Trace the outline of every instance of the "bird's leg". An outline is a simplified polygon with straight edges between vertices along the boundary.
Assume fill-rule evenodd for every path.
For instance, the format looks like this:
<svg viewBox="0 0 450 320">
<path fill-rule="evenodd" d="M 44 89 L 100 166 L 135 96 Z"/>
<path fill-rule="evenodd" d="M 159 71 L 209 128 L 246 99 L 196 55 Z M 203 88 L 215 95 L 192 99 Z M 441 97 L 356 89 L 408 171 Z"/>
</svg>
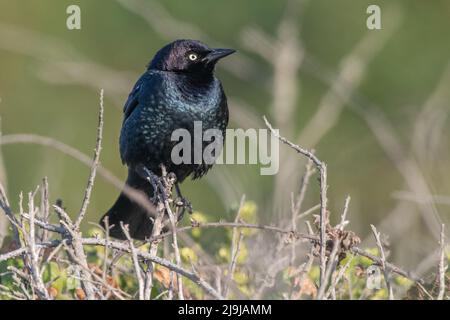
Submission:
<svg viewBox="0 0 450 320">
<path fill-rule="evenodd" d="M 171 204 L 173 200 L 171 199 L 173 186 L 176 182 L 177 179 L 175 174 L 172 172 L 168 173 L 166 167 L 162 164 L 160 165 L 161 171 L 161 179 L 162 183 L 161 186 L 163 186 L 162 193 L 163 197 L 163 201 L 164 201 L 168 200 Z"/>
<path fill-rule="evenodd" d="M 144 165 L 139 165 L 135 167 L 135 170 L 139 175 L 142 178 L 146 180 L 151 184 L 154 191 L 154 194 L 151 200 L 155 203 L 161 193 L 164 199 L 165 197 L 165 190 L 161 182 L 161 179 Z"/>
<path fill-rule="evenodd" d="M 177 206 L 181 208 L 181 211 L 179 215 L 178 216 L 178 221 L 180 221 L 184 215 L 185 210 L 187 209 L 190 214 L 192 214 L 193 210 L 192 206 L 189 200 L 188 200 L 182 195 L 180 187 L 178 183 L 179 182 L 175 183 L 175 186 L 177 194 L 177 200 L 175 203 Z"/>
</svg>

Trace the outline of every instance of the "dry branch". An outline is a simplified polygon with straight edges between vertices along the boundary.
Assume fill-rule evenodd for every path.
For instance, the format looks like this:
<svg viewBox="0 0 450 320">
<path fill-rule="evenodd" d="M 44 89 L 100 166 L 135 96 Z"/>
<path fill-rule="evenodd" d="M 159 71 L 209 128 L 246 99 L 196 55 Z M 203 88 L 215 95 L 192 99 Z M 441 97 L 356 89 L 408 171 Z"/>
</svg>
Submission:
<svg viewBox="0 0 450 320">
<path fill-rule="evenodd" d="M 393 300 L 394 299 L 389 270 L 388 269 L 386 265 L 387 263 L 385 252 L 382 243 L 381 238 L 379 233 L 374 225 L 370 225 L 373 232 L 374 236 L 376 240 L 376 243 L 381 255 L 381 265 L 389 295 L 389 300 Z"/>
<path fill-rule="evenodd" d="M 272 126 L 264 116 L 265 125 L 269 128 L 273 135 L 279 139 L 283 143 L 289 146 L 296 151 L 301 154 L 305 156 L 314 163 L 320 173 L 320 202 L 321 206 L 320 215 L 320 229 L 319 227 L 320 235 L 320 283 L 322 284 L 325 278 L 326 260 L 325 252 L 326 250 L 326 230 L 327 208 L 327 169 L 326 164 L 317 158 L 312 152 L 297 145 L 291 142 L 285 138 L 280 135 L 277 130 L 274 130 Z"/>
<path fill-rule="evenodd" d="M 447 269 L 447 267 L 445 263 L 445 224 L 442 224 L 441 228 L 440 241 L 440 256 L 438 269 L 439 281 L 439 291 L 437 299 L 439 300 L 443 300 L 444 298 L 446 286 L 445 285 L 445 273 Z"/>
<path fill-rule="evenodd" d="M 76 229 L 79 229 L 81 223 L 86 213 L 87 209 L 90 199 L 95 179 L 100 157 L 101 148 L 103 133 L 103 128 L 104 100 L 104 91 L 105 90 L 101 89 L 100 94 L 100 108 L 98 121 L 97 132 L 97 137 L 95 150 L 93 162 L 91 168 L 90 175 L 88 180 L 88 184 L 85 190 L 85 193 L 80 211 L 74 225 L 75 225 Z"/>
</svg>

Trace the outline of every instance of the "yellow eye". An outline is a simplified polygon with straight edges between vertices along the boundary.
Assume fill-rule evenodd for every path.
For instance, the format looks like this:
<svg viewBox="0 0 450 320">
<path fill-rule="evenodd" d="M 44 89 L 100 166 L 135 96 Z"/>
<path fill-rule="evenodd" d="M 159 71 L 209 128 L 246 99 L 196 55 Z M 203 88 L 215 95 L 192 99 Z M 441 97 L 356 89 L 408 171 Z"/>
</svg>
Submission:
<svg viewBox="0 0 450 320">
<path fill-rule="evenodd" d="M 190 55 L 189 53 L 189 58 L 192 62 L 193 61 L 197 60 L 198 56 L 196 55 L 198 54 L 192 53 Z"/>
</svg>

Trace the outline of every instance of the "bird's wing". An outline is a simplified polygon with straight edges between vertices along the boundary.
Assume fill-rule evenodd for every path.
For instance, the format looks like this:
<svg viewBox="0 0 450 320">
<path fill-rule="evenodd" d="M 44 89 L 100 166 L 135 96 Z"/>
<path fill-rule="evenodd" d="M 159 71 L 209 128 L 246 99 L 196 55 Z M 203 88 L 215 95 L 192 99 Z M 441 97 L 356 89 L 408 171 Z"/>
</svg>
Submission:
<svg viewBox="0 0 450 320">
<path fill-rule="evenodd" d="M 142 87 L 142 78 L 138 80 L 133 89 L 130 93 L 126 102 L 123 109 L 124 114 L 124 118 L 123 121 L 125 122 L 127 119 L 132 113 L 136 108 L 139 103 L 139 99 L 140 91 Z"/>
</svg>

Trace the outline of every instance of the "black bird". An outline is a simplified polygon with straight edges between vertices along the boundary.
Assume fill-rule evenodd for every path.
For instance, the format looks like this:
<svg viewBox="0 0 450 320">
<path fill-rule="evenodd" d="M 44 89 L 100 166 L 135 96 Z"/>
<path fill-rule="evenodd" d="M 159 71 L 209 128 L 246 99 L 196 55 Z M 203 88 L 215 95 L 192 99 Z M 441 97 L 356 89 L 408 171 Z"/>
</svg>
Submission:
<svg viewBox="0 0 450 320">
<path fill-rule="evenodd" d="M 214 76 L 215 65 L 220 59 L 235 52 L 231 49 L 212 49 L 199 41 L 191 40 L 176 40 L 158 51 L 130 93 L 123 110 L 124 116 L 120 138 L 120 151 L 122 162 L 128 166 L 127 185 L 144 193 L 150 199 L 153 195 L 153 187 L 147 179 L 146 172 L 150 171 L 156 175 L 161 175 L 161 164 L 165 166 L 168 172 L 173 172 L 176 176 L 177 182 L 182 182 L 186 177 L 201 178 L 213 164 L 173 164 L 171 157 L 172 148 L 177 142 L 171 141 L 172 132 L 177 129 L 186 129 L 193 135 L 194 121 L 201 121 L 203 132 L 208 129 L 220 129 L 224 138 L 229 116 L 226 97 L 220 81 Z M 152 225 L 148 211 L 132 200 L 123 191 L 112 207 L 102 218 L 100 222 L 104 226 L 104 219 L 107 215 L 111 237 L 126 239 L 119 223 L 128 224 L 131 238 L 143 240 L 151 235 Z"/>
</svg>

